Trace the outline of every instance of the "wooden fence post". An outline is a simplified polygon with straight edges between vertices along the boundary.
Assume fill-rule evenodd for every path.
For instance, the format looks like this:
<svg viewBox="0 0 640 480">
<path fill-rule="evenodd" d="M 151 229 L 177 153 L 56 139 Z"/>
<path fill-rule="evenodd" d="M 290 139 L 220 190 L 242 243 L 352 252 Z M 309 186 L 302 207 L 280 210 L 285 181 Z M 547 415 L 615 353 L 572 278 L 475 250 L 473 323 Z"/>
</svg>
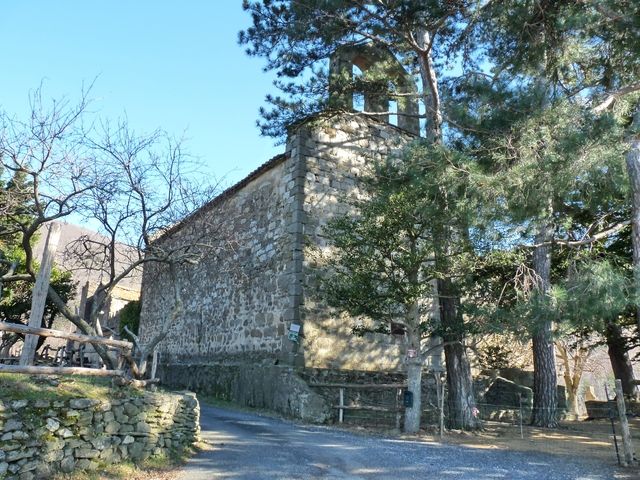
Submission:
<svg viewBox="0 0 640 480">
<path fill-rule="evenodd" d="M 444 432 L 444 397 L 445 393 L 444 382 L 443 382 L 439 372 L 433 372 L 436 380 L 436 386 L 437 400 L 439 412 L 439 434 L 442 439 Z"/>
<path fill-rule="evenodd" d="M 41 327 L 48 291 L 51 271 L 53 263 L 53 258 L 57 249 L 61 228 L 59 223 L 50 223 L 48 231 L 41 263 L 33 290 L 32 298 L 31 311 L 28 325 L 31 327 Z M 35 335 L 27 334 L 25 338 L 20 360 L 20 366 L 26 366 L 33 365 L 38 339 Z"/>
<path fill-rule="evenodd" d="M 344 404 L 344 388 L 340 387 L 339 390 L 339 423 L 343 423 L 344 415 L 344 408 L 343 410 Z"/>
<path fill-rule="evenodd" d="M 621 432 L 623 448 L 624 466 L 633 465 L 634 459 L 634 455 L 628 420 L 626 414 L 626 409 L 624 397 L 621 380 L 616 378 L 615 382 L 617 406 L 621 425 Z"/>
<path fill-rule="evenodd" d="M 396 392 L 395 406 L 396 408 L 396 429 L 400 431 L 401 425 L 401 414 L 402 416 L 401 409 L 403 391 L 402 388 L 398 388 Z"/>
</svg>

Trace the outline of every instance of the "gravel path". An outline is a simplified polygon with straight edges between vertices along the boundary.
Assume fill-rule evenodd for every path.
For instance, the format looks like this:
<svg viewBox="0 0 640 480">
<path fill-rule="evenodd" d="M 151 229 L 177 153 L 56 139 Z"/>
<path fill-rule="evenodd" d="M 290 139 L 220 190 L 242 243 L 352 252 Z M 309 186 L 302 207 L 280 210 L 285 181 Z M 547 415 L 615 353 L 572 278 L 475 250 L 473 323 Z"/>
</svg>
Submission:
<svg viewBox="0 0 640 480">
<path fill-rule="evenodd" d="M 362 436 L 326 427 L 302 426 L 288 421 L 201 405 L 202 436 L 213 448 L 201 452 L 189 460 L 178 476 L 178 480 L 241 479 L 411 479 L 465 479 L 592 480 L 615 479 L 612 467 L 579 459 L 574 460 L 565 456 L 481 449 L 380 437 Z"/>
</svg>

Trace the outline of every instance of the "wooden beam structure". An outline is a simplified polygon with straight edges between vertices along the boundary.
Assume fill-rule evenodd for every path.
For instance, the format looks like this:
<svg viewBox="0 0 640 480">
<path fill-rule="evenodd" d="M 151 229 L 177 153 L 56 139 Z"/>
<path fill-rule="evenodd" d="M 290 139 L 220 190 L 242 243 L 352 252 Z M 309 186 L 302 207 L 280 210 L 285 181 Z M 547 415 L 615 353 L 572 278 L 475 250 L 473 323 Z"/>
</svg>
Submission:
<svg viewBox="0 0 640 480">
<path fill-rule="evenodd" d="M 77 367 L 57 367 L 35 366 L 11 365 L 0 365 L 0 373 L 11 373 L 37 375 L 80 375 L 106 377 L 120 377 L 124 376 L 124 372 L 121 370 L 115 370 L 97 369 Z"/>
<path fill-rule="evenodd" d="M 40 267 L 36 277 L 36 281 L 32 293 L 32 299 L 30 315 L 28 325 L 31 327 L 40 327 L 43 318 L 54 258 L 58 246 L 61 230 L 60 224 L 52 222 L 49 226 Z M 24 338 L 24 342 L 20 359 L 20 365 L 26 366 L 33 365 L 38 341 L 38 335 L 27 334 Z"/>
<path fill-rule="evenodd" d="M 20 324 L 0 322 L 0 331 L 5 331 L 15 333 L 30 334 L 42 336 L 66 339 L 76 341 L 82 343 L 97 343 L 129 350 L 133 349 L 133 343 L 127 341 L 110 339 L 74 333 L 36 327 L 31 327 Z"/>
</svg>

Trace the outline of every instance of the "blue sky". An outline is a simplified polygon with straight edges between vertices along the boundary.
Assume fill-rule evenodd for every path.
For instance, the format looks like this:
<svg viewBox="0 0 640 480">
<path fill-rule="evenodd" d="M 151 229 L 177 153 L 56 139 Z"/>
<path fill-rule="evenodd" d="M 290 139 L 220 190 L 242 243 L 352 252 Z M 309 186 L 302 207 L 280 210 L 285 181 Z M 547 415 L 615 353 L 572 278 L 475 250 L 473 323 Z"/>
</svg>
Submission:
<svg viewBox="0 0 640 480">
<path fill-rule="evenodd" d="M 28 113 L 28 95 L 43 82 L 45 97 L 77 99 L 83 86 L 96 80 L 91 94 L 93 110 L 103 117 L 114 120 L 125 115 L 137 132 L 149 132 L 159 127 L 177 136 L 185 135 L 189 152 L 202 160 L 206 173 L 214 177 L 225 177 L 224 184 L 235 182 L 282 150 L 284 146 L 274 146 L 273 139 L 261 137 L 255 123 L 266 92 L 273 91 L 271 74 L 261 72 L 265 60 L 247 57 L 237 42 L 237 32 L 250 24 L 250 17 L 242 11 L 240 0 L 204 1 L 137 0 L 133 1 L 3 0 L 0 4 L 0 39 L 3 67 L 0 76 L 0 107 L 21 117 Z"/>
</svg>

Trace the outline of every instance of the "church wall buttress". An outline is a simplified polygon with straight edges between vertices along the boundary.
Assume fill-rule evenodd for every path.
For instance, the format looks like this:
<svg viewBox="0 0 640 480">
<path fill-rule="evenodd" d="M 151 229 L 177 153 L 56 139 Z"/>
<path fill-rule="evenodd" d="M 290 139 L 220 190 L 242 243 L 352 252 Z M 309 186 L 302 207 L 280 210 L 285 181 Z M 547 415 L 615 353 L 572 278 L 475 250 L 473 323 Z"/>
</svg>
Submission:
<svg viewBox="0 0 640 480">
<path fill-rule="evenodd" d="M 369 172 L 374 161 L 390 155 L 399 154 L 403 146 L 415 138 L 388 124 L 356 116 L 341 116 L 317 121 L 309 130 L 305 143 L 305 162 L 304 233 L 305 251 L 303 267 L 304 287 L 300 313 L 304 334 L 302 347 L 306 367 L 317 368 L 363 370 L 396 370 L 401 368 L 401 336 L 368 333 L 363 337 L 352 335 L 352 327 L 360 320 L 334 313 L 325 303 L 318 290 L 318 272 L 322 265 L 321 254 L 329 248 L 323 229 L 330 219 L 350 212 L 349 197 L 361 195 L 359 185 L 361 177 Z"/>
</svg>

